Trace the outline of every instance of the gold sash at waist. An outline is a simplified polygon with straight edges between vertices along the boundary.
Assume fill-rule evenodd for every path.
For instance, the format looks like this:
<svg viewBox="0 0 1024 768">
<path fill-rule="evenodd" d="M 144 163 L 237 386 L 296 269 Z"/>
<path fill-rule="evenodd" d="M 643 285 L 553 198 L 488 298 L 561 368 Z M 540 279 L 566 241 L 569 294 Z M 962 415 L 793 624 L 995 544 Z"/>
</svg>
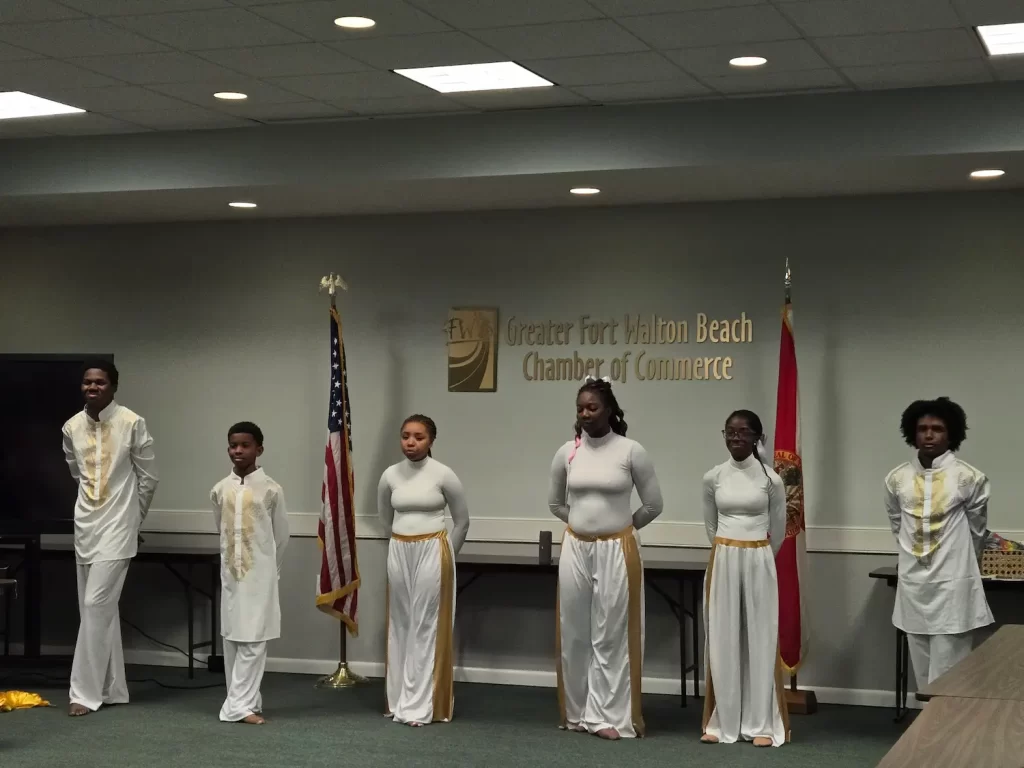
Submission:
<svg viewBox="0 0 1024 768">
<path fill-rule="evenodd" d="M 572 536 L 578 540 L 588 542 L 620 540 L 628 536 L 632 535 L 634 529 L 631 525 L 616 533 L 597 535 L 587 535 L 576 532 L 572 528 L 567 526 L 566 531 Z"/>
<path fill-rule="evenodd" d="M 402 542 L 419 542 L 437 539 L 447 538 L 447 530 L 443 530 L 438 532 L 416 535 L 404 535 L 396 533 L 392 533 L 392 539 Z"/>
<path fill-rule="evenodd" d="M 716 537 L 714 541 L 717 546 L 727 546 L 739 548 L 760 548 L 770 546 L 770 541 L 766 539 L 760 540 L 742 540 L 720 537 Z"/>
</svg>

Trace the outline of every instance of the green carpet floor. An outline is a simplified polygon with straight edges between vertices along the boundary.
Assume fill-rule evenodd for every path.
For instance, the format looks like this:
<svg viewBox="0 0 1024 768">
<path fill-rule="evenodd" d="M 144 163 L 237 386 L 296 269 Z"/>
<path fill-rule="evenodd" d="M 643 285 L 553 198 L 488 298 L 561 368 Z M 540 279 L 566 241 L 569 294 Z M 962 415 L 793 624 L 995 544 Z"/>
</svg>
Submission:
<svg viewBox="0 0 1024 768">
<path fill-rule="evenodd" d="M 268 673 L 263 688 L 267 725 L 260 727 L 219 723 L 217 717 L 224 689 L 169 690 L 149 681 L 131 684 L 132 703 L 76 719 L 66 716 L 67 688 L 15 673 L 0 672 L 0 690 L 14 687 L 44 694 L 56 707 L 0 714 L 0 766 L 33 766 L 90 768 L 171 766 L 175 768 L 249 768 L 253 766 L 302 766 L 332 768 L 461 768 L 549 768 L 620 768 L 624 765 L 702 767 L 707 766 L 811 768 L 873 767 L 897 740 L 905 727 L 892 723 L 892 710 L 857 707 L 824 706 L 813 716 L 793 717 L 793 743 L 779 749 L 757 749 L 749 744 L 703 746 L 699 741 L 700 705 L 693 699 L 681 709 L 678 697 L 648 696 L 643 699 L 648 738 L 610 743 L 588 735 L 559 731 L 556 725 L 556 703 L 554 690 L 457 683 L 454 722 L 416 729 L 394 724 L 380 715 L 384 685 L 378 679 L 352 691 L 314 690 L 314 677 Z M 202 670 L 191 683 L 182 669 L 130 667 L 129 679 L 155 678 L 168 685 L 211 684 L 219 679 Z"/>
</svg>

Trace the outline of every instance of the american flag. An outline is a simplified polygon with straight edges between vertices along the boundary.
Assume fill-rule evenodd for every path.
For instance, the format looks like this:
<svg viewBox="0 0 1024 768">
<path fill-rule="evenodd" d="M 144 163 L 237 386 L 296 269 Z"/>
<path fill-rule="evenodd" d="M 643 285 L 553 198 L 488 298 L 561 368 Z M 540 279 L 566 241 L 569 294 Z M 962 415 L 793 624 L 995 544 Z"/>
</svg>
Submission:
<svg viewBox="0 0 1024 768">
<path fill-rule="evenodd" d="M 321 496 L 323 501 L 317 534 L 323 556 L 317 584 L 317 608 L 343 621 L 352 635 L 358 634 L 357 614 L 358 594 L 360 583 L 356 552 L 350 407 L 344 346 L 340 319 L 336 307 L 330 309 L 331 329 L 331 372 L 328 417 L 328 437 L 325 453 L 325 464 Z"/>
</svg>

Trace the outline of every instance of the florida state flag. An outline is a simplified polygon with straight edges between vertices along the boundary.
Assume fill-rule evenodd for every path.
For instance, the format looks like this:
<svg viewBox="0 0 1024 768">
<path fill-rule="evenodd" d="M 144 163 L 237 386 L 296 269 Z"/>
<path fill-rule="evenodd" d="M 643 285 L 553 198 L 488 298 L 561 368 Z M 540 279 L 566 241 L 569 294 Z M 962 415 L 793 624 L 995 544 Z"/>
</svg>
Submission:
<svg viewBox="0 0 1024 768">
<path fill-rule="evenodd" d="M 786 292 L 782 318 L 774 450 L 774 468 L 785 484 L 787 499 L 787 515 L 786 538 L 776 558 L 779 594 L 779 647 L 783 665 L 789 674 L 794 674 L 803 661 L 807 652 L 808 636 L 802 588 L 803 577 L 806 572 L 806 540 L 802 465 L 800 447 L 800 423 L 797 366 L 793 328 L 793 316 L 789 287 L 789 271 L 787 263 Z"/>
</svg>

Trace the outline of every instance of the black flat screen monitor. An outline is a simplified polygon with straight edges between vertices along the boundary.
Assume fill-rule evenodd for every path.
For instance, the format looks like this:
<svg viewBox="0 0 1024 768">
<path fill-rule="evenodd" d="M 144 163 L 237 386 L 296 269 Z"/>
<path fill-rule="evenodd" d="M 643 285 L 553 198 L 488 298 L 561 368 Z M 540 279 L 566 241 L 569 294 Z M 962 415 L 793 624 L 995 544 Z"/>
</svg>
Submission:
<svg viewBox="0 0 1024 768">
<path fill-rule="evenodd" d="M 83 366 L 87 361 L 99 359 L 113 361 L 113 354 L 0 354 L 0 384 L 8 400 L 7 412 L 3 418 L 3 438 L 0 442 L 0 486 L 5 490 L 0 496 L 0 535 L 73 534 L 74 508 L 78 487 L 70 474 L 62 449 L 62 428 L 65 422 L 83 407 L 81 384 Z"/>
</svg>

